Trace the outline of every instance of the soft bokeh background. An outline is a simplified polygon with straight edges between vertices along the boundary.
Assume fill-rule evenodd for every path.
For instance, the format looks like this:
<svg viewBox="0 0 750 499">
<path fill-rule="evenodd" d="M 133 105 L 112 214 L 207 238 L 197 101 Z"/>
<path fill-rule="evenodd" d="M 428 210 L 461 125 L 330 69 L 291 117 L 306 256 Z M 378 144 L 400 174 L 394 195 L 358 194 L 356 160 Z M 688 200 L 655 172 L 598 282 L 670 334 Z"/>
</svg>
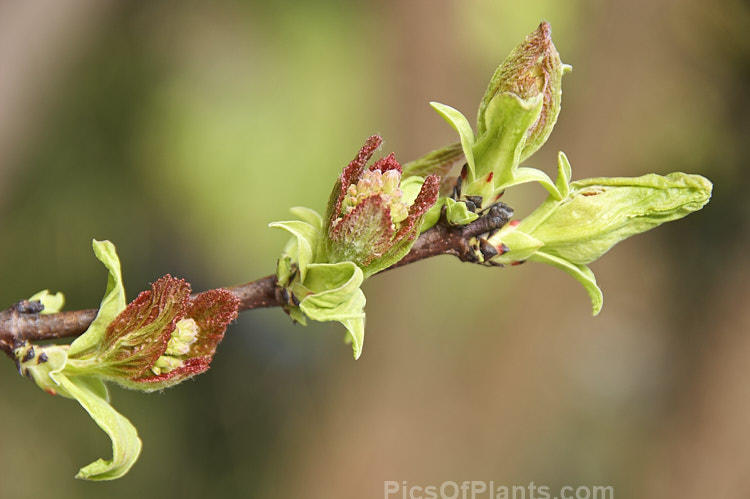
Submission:
<svg viewBox="0 0 750 499">
<path fill-rule="evenodd" d="M 3 308 L 43 288 L 65 291 L 69 309 L 96 307 L 105 286 L 105 271 L 91 253 L 90 238 L 111 239 L 118 248 L 130 297 L 167 272 L 187 278 L 197 290 L 238 283 L 269 274 L 286 236 L 265 227 L 297 204 L 321 209 L 334 179 L 369 134 L 379 133 L 404 162 L 455 139 L 453 132 L 426 104 L 437 99 L 473 115 L 494 67 L 543 18 L 552 23 L 556 45 L 574 71 L 564 78 L 563 112 L 549 143 L 528 163 L 554 173 L 557 150 L 567 152 L 576 178 L 685 171 L 707 175 L 717 187 L 706 210 L 620 245 L 593 266 L 606 297 L 603 312 L 595 319 L 580 284 L 554 268 L 531 264 L 509 269 L 484 269 L 441 256 L 367 281 L 368 321 L 364 357 L 354 362 L 338 325 L 293 326 L 279 309 L 247 312 L 230 329 L 209 373 L 162 394 L 145 395 L 113 389 L 114 405 L 136 424 L 144 441 L 143 456 L 126 478 L 106 484 L 83 483 L 72 478 L 79 467 L 110 452 L 108 440 L 74 402 L 45 395 L 16 373 L 12 362 L 0 363 L 0 497 L 165 497 L 382 498 L 384 479 L 428 485 L 450 480 L 492 480 L 503 485 L 613 485 L 618 497 L 663 498 L 747 497 L 750 492 L 750 382 L 750 271 L 748 261 L 747 142 L 750 131 L 750 8 L 738 0 L 525 1 L 476 0 L 352 1 L 4 1 L 0 7 L 0 304 Z M 508 196 L 521 215 L 544 197 L 533 185 Z"/>
</svg>

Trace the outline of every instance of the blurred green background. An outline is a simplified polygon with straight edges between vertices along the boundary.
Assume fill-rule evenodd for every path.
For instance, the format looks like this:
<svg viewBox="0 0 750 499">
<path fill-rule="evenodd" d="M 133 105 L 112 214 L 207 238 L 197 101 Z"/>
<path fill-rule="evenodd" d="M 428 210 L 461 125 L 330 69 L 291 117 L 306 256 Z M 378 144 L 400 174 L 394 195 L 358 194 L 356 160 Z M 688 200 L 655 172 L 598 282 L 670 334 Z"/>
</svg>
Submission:
<svg viewBox="0 0 750 499">
<path fill-rule="evenodd" d="M 248 281 L 271 273 L 286 235 L 265 228 L 297 204 L 322 209 L 334 179 L 369 134 L 379 133 L 403 163 L 456 139 L 453 130 L 428 107 L 430 99 L 447 103 L 472 116 L 496 64 L 543 19 L 550 21 L 562 60 L 575 68 L 564 80 L 563 109 L 555 133 L 529 164 L 554 174 L 557 150 L 568 153 L 575 178 L 684 171 L 706 175 L 715 182 L 714 199 L 702 212 L 621 244 L 593 266 L 605 294 L 604 312 L 592 319 L 587 296 L 577 282 L 554 268 L 531 264 L 507 269 L 484 269 L 443 257 L 384 274 L 366 282 L 368 324 L 363 358 L 354 362 L 339 325 L 294 326 L 280 310 L 247 311 L 229 330 L 209 373 L 164 393 L 145 395 L 113 389 L 114 406 L 136 425 L 144 442 L 142 457 L 127 477 L 109 484 L 74 481 L 78 467 L 110 454 L 109 441 L 74 402 L 45 395 L 17 374 L 11 361 L 0 364 L 0 497 L 165 497 L 382 498 L 384 479 L 428 485 L 450 480 L 491 480 L 504 485 L 613 485 L 618 497 L 663 498 L 747 497 L 750 493 L 749 364 L 750 354 L 749 207 L 741 187 L 750 181 L 746 148 L 750 130 L 750 8 L 739 0 L 526 1 L 472 0 L 130 2 L 83 0 L 0 3 L 0 307 L 45 288 L 66 293 L 69 309 L 96 307 L 103 293 L 107 273 L 91 254 L 90 239 L 109 239 L 117 245 L 130 297 L 167 272 L 188 279 L 197 290 Z M 521 217 L 543 198 L 543 189 L 531 185 L 507 196 Z"/>
</svg>

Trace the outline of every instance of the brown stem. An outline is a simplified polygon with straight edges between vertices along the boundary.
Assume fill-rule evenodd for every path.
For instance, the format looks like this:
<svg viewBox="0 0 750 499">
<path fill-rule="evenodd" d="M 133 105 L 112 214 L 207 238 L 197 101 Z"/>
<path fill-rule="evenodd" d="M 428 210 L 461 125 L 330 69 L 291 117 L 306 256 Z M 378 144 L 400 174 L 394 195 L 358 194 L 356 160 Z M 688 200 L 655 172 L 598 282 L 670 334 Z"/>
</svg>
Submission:
<svg viewBox="0 0 750 499">
<path fill-rule="evenodd" d="M 22 300 L 8 309 L 0 312 L 0 349 L 10 355 L 14 348 L 25 341 L 51 340 L 61 338 L 74 337 L 84 333 L 96 316 L 98 309 L 92 309 L 60 312 L 52 314 L 39 314 L 41 308 L 38 303 Z M 270 275 L 252 282 L 226 288 L 240 299 L 239 311 L 268 307 L 280 306 L 281 302 L 276 285 L 276 275 Z"/>
<path fill-rule="evenodd" d="M 9 345 L 13 346 L 14 340 L 19 342 L 41 340 L 47 340 L 79 335 L 86 330 L 97 314 L 98 309 L 91 309 L 61 312 L 56 314 L 42 315 L 36 312 L 27 311 L 23 305 L 28 302 L 23 301 L 0 313 L 0 346 Z"/>
<path fill-rule="evenodd" d="M 483 247 L 481 239 L 477 241 L 472 240 L 502 227 L 508 222 L 513 213 L 513 209 L 502 203 L 496 203 L 488 208 L 484 214 L 474 221 L 466 225 L 452 226 L 446 221 L 444 209 L 438 224 L 421 234 L 407 255 L 398 262 L 385 270 L 388 270 L 441 254 L 449 254 L 458 257 L 461 261 L 475 263 L 492 265 L 489 259 L 494 254 L 486 254 L 490 251 L 497 250 Z"/>
<path fill-rule="evenodd" d="M 497 249 L 482 246 L 482 239 L 478 237 L 501 227 L 507 223 L 513 212 L 510 208 L 500 202 L 488 208 L 483 215 L 468 225 L 458 226 L 448 225 L 444 212 L 438 224 L 421 234 L 408 254 L 400 261 L 389 268 L 395 268 L 427 258 L 443 254 L 451 254 L 464 261 L 483 264 L 491 264 L 489 259 Z M 4 311 L 0 312 L 0 349 L 11 356 L 14 348 L 26 341 L 48 340 L 78 336 L 87 329 L 96 316 L 97 309 L 69 311 L 52 314 L 40 314 L 40 303 L 23 300 Z M 281 306 L 284 302 L 274 274 L 251 282 L 226 288 L 241 300 L 239 311 L 261 308 Z"/>
<path fill-rule="evenodd" d="M 239 311 L 249 310 L 257 308 L 265 308 L 279 306 L 283 303 L 280 297 L 279 290 L 276 285 L 277 281 L 275 275 L 270 275 L 255 281 L 226 288 L 234 294 L 240 301 Z"/>
</svg>

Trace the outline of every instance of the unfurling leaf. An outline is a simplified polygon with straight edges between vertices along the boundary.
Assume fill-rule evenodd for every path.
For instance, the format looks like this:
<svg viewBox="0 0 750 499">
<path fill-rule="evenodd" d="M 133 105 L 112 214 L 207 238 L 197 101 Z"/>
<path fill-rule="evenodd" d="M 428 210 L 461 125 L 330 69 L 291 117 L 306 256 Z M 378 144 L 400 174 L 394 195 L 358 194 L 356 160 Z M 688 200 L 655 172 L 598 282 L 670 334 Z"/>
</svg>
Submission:
<svg viewBox="0 0 750 499">
<path fill-rule="evenodd" d="M 601 256 L 616 244 L 626 238 L 646 231 L 663 223 L 679 219 L 703 207 L 710 200 L 712 184 L 702 176 L 679 173 L 673 173 L 666 176 L 651 174 L 635 178 L 592 178 L 571 183 L 569 195 L 561 202 L 539 207 L 539 214 L 532 214 L 518 226 L 518 230 L 529 234 L 544 243 L 544 251 L 576 264 L 588 264 Z"/>
<path fill-rule="evenodd" d="M 347 340 L 352 343 L 355 359 L 361 355 L 364 336 L 365 298 L 360 286 L 364 279 L 395 264 L 408 253 L 422 229 L 426 214 L 437 200 L 440 180 L 437 175 L 402 177 L 402 167 L 392 154 L 366 166 L 383 140 L 378 136 L 371 136 L 338 178 L 330 196 L 325 218 L 311 210 L 296 208 L 294 213 L 302 220 L 278 222 L 269 225 L 288 231 L 293 237 L 286 245 L 277 265 L 277 283 L 288 299 L 282 306 L 294 321 L 306 324 L 306 319 L 341 322 L 347 329 Z M 440 152 L 413 167 L 420 172 L 442 167 L 441 162 L 449 163 L 461 155 L 455 147 L 444 154 Z"/>
<path fill-rule="evenodd" d="M 151 290 L 143 292 L 120 313 L 107 327 L 99 345 L 83 354 L 69 354 L 67 368 L 71 372 L 97 375 L 129 388 L 150 391 L 166 388 L 207 370 L 217 347 L 228 324 L 236 318 L 239 302 L 231 292 L 222 289 L 212 290 L 190 298 L 190 285 L 183 280 L 165 276 L 154 283 Z"/>
<path fill-rule="evenodd" d="M 236 318 L 240 300 L 226 289 L 211 290 L 191 298 L 189 283 L 167 275 L 154 283 L 150 291 L 145 291 L 126 307 L 119 260 L 114 247 L 109 241 L 94 241 L 94 253 L 109 271 L 107 288 L 96 318 L 85 332 L 70 345 L 32 345 L 27 342 L 16 347 L 13 352 L 20 373 L 28 377 L 48 393 L 77 400 L 112 441 L 113 457 L 109 460 L 100 459 L 81 469 L 76 477 L 89 480 L 110 480 L 123 476 L 137 460 L 142 445 L 136 430 L 128 420 L 112 408 L 103 380 L 112 381 L 129 388 L 151 391 L 167 387 L 207 370 L 228 323 Z M 49 301 L 53 295 L 41 293 L 38 298 Z"/>
<path fill-rule="evenodd" d="M 490 82 L 480 105 L 475 134 L 465 116 L 452 107 L 434 102 L 430 105 L 458 131 L 467 166 L 462 172 L 462 189 L 460 193 L 464 198 L 479 197 L 488 205 L 493 204 L 507 188 L 530 182 L 539 182 L 556 200 L 563 197 L 558 188 L 542 170 L 518 166 L 543 145 L 552 131 L 560 111 L 562 75 L 571 67 L 563 65 L 551 39 L 550 25 L 544 21 L 508 57 L 497 69 Z M 429 219 L 431 223 L 437 217 L 431 212 Z"/>
<path fill-rule="evenodd" d="M 583 284 L 591 298 L 595 315 L 601 310 L 602 294 L 591 271 L 587 265 L 600 257 L 620 241 L 670 221 L 676 220 L 702 208 L 711 198 L 712 184 L 702 176 L 676 173 L 663 176 L 651 174 L 635 178 L 594 178 L 568 183 L 572 172 L 566 156 L 560 153 L 557 187 L 565 196 L 562 200 L 550 195 L 546 201 L 523 221 L 510 224 L 488 239 L 491 244 L 506 249 L 493 259 L 500 264 L 528 260 L 550 264 L 567 272 Z"/>
<path fill-rule="evenodd" d="M 88 376 L 76 376 L 70 377 L 62 375 L 60 379 L 62 388 L 83 407 L 96 423 L 111 438 L 113 456 L 111 460 L 100 459 L 82 468 L 75 477 L 90 480 L 111 480 L 119 478 L 126 474 L 138 459 L 141 450 L 142 444 L 135 428 L 128 419 L 121 415 L 109 404 L 106 387 L 99 378 Z"/>
</svg>

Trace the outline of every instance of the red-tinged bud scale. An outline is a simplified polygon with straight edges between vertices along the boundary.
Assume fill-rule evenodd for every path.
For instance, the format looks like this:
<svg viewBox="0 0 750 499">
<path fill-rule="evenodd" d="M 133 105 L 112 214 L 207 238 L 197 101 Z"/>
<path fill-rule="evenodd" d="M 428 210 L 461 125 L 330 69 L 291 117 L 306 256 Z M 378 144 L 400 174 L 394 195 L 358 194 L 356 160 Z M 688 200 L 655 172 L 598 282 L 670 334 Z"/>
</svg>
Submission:
<svg viewBox="0 0 750 499">
<path fill-rule="evenodd" d="M 167 275 L 154 283 L 151 290 L 140 293 L 108 326 L 102 342 L 96 350 L 80 356 L 70 356 L 69 363 L 74 366 L 95 371 L 102 376 L 125 386 L 148 391 L 167 387 L 207 370 L 228 324 L 236 318 L 240 301 L 230 291 L 223 289 L 209 290 L 190 299 L 191 286 L 185 281 Z"/>
<path fill-rule="evenodd" d="M 367 169 L 366 165 L 382 142 L 381 138 L 375 135 L 370 137 L 354 159 L 344 170 L 333 189 L 326 219 L 328 223 L 326 228 L 325 251 L 328 262 L 352 261 L 362 268 L 366 276 L 373 274 L 397 262 L 407 252 L 418 235 L 423 215 L 437 201 L 440 179 L 437 175 L 430 175 L 425 178 L 419 193 L 411 204 L 404 201 L 401 188 L 402 172 L 401 166 L 392 154 L 376 161 Z"/>
</svg>

